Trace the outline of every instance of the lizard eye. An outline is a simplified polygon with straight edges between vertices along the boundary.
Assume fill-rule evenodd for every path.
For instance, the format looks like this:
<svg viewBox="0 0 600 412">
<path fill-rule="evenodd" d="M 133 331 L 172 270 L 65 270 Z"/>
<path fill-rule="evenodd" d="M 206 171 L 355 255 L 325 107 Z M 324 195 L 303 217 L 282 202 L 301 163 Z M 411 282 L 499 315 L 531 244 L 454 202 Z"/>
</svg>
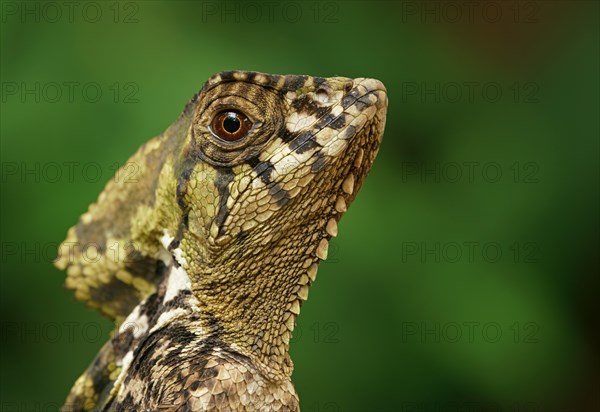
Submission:
<svg viewBox="0 0 600 412">
<path fill-rule="evenodd" d="M 240 112 L 235 110 L 224 110 L 217 113 L 212 120 L 211 128 L 214 135 L 219 138 L 228 142 L 234 142 L 243 138 L 247 135 L 253 124 L 247 116 Z"/>
</svg>

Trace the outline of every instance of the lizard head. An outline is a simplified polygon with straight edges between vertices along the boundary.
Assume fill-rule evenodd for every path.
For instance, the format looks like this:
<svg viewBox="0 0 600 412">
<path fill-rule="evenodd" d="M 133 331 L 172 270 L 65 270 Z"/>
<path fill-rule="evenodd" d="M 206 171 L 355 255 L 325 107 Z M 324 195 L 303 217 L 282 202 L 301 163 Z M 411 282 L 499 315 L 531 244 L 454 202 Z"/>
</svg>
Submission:
<svg viewBox="0 0 600 412">
<path fill-rule="evenodd" d="M 327 253 L 327 239 L 337 234 L 337 222 L 358 192 L 373 162 L 382 138 L 387 106 L 387 96 L 383 84 L 375 79 L 325 78 L 302 76 L 280 76 L 237 71 L 219 73 L 208 80 L 198 97 L 180 172 L 178 191 L 180 202 L 189 213 L 187 223 L 193 242 L 200 243 L 205 264 L 222 266 L 224 260 L 251 252 L 255 255 L 269 254 L 291 234 L 305 237 L 295 239 L 296 247 L 308 247 L 306 259 L 311 253 L 323 260 Z"/>
<path fill-rule="evenodd" d="M 245 323 L 242 327 L 224 327 L 234 335 L 239 329 L 239 336 L 229 339 L 230 344 L 251 338 L 250 346 L 259 352 L 263 346 L 284 355 L 301 304 L 307 297 L 309 285 L 314 281 L 319 261 L 326 259 L 329 239 L 337 234 L 337 223 L 355 197 L 372 165 L 382 139 L 387 109 L 387 93 L 381 82 L 365 78 L 280 76 L 249 72 L 221 72 L 209 79 L 197 97 L 186 143 L 182 148 L 181 163 L 176 169 L 178 203 L 184 212 L 184 227 L 174 255 L 181 256 L 198 300 L 225 325 L 237 321 Z M 276 332 L 265 326 L 265 322 L 276 326 Z M 246 325 L 254 325 L 255 330 L 248 331 Z"/>
<path fill-rule="evenodd" d="M 328 241 L 337 234 L 337 223 L 355 197 L 371 167 L 382 139 L 387 109 L 387 94 L 381 82 L 365 78 L 282 76 L 231 70 L 214 75 L 187 106 L 182 116 L 161 135 L 143 145 L 106 186 L 98 199 L 69 231 L 59 250 L 56 266 L 67 271 L 66 287 L 75 290 L 75 296 L 120 322 L 142 300 L 164 284 L 164 264 L 181 266 L 189 279 L 191 291 L 199 302 L 202 326 L 218 330 L 219 338 L 238 352 L 253 357 L 268 370 L 290 375 L 292 369 L 287 350 L 296 317 L 316 275 L 318 263 L 327 257 Z M 132 168 L 135 172 L 131 180 L 128 173 Z"/>
</svg>

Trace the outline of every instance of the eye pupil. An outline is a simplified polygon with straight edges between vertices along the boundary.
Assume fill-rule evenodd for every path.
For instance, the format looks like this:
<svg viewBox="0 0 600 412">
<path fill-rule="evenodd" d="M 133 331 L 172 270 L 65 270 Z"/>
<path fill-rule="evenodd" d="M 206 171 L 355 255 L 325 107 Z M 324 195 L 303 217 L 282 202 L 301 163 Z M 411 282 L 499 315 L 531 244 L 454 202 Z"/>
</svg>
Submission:
<svg viewBox="0 0 600 412">
<path fill-rule="evenodd" d="M 227 142 L 233 142 L 238 141 L 246 137 L 253 125 L 249 118 L 240 111 L 228 109 L 217 113 L 212 121 L 211 128 L 213 134 L 218 138 Z"/>
<path fill-rule="evenodd" d="M 231 134 L 235 133 L 236 132 L 240 129 L 241 125 L 241 123 L 236 113 L 230 112 L 229 112 L 223 121 L 223 129 L 227 132 Z"/>
</svg>

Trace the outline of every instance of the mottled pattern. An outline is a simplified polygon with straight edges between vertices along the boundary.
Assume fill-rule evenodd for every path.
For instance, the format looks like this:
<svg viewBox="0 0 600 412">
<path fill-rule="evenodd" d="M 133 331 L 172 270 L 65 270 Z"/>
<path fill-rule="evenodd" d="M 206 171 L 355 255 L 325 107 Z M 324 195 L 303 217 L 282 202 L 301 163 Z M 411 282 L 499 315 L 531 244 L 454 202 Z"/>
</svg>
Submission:
<svg viewBox="0 0 600 412">
<path fill-rule="evenodd" d="M 62 247 L 57 266 L 68 269 L 67 287 L 75 290 L 76 297 L 115 319 L 119 329 L 71 390 L 66 407 L 72 409 L 137 410 L 298 410 L 298 399 L 290 379 L 293 367 L 287 351 L 297 315 L 317 272 L 318 263 L 327 258 L 328 240 L 337 234 L 337 223 L 354 199 L 374 161 L 383 133 L 388 98 L 382 83 L 372 79 L 327 78 L 271 75 L 251 72 L 223 72 L 211 77 L 172 127 L 142 147 L 129 161 L 139 164 L 137 182 L 112 181 L 71 231 Z M 254 123 L 247 136 L 233 143 L 217 139 L 210 127 L 212 119 L 224 109 L 241 112 Z M 89 242 L 99 245 L 96 259 L 89 259 L 85 252 Z"/>
</svg>

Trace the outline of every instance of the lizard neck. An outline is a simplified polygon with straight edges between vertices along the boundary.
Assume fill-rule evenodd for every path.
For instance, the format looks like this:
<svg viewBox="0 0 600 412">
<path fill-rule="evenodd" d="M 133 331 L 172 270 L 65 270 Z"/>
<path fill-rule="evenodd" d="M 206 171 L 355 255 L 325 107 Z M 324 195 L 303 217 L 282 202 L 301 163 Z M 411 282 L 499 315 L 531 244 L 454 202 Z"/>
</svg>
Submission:
<svg viewBox="0 0 600 412">
<path fill-rule="evenodd" d="M 302 302 L 307 298 L 309 286 L 316 277 L 318 259 L 315 254 L 316 246 L 309 244 L 292 246 L 288 244 L 297 238 L 306 239 L 306 234 L 288 234 L 278 240 L 264 243 L 261 250 L 238 249 L 231 254 L 224 254 L 219 260 L 220 264 L 190 276 L 194 295 L 198 298 L 202 325 L 214 331 L 223 343 L 252 360 L 260 371 L 273 380 L 289 379 L 293 369 L 293 365 L 288 353 L 290 340 Z"/>
</svg>

